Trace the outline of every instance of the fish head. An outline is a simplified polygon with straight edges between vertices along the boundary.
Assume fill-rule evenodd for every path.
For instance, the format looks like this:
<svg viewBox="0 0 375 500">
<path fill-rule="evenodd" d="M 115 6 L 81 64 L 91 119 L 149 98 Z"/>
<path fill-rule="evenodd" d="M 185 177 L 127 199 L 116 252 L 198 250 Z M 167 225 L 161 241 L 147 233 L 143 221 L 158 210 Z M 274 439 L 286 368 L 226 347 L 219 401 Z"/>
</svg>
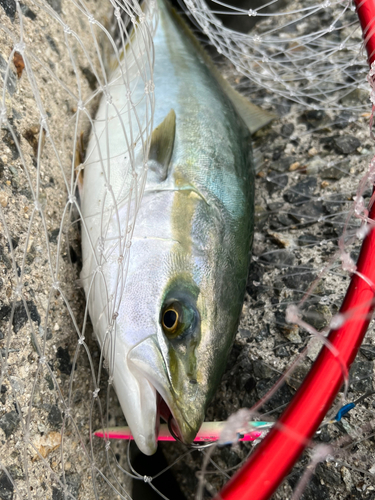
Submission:
<svg viewBox="0 0 375 500">
<path fill-rule="evenodd" d="M 169 289 L 155 314 L 157 321 L 157 332 L 130 350 L 129 359 L 135 370 L 154 386 L 157 392 L 157 413 L 166 421 L 170 423 L 175 434 L 185 443 L 192 443 L 203 421 L 208 402 L 211 398 L 213 390 L 213 380 L 218 378 L 215 373 L 217 364 L 212 355 L 213 349 L 206 345 L 202 328 L 202 307 L 204 300 L 197 285 L 190 280 L 186 274 L 175 277 L 173 286 Z"/>
</svg>

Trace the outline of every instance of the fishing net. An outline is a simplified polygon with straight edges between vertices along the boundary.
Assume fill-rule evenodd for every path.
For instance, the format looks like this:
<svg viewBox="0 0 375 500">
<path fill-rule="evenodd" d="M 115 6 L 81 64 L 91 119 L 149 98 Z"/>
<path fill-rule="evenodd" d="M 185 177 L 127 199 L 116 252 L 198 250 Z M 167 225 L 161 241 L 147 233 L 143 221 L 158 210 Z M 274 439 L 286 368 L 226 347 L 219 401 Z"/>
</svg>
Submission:
<svg viewBox="0 0 375 500">
<path fill-rule="evenodd" d="M 359 97 L 363 91 L 367 92 L 366 77 L 368 69 L 364 58 L 360 58 L 362 35 L 354 5 L 350 2 L 332 2 L 327 0 L 318 5 L 314 2 L 287 2 L 273 1 L 257 5 L 249 9 L 232 7 L 230 12 L 224 12 L 219 8 L 226 5 L 221 2 L 212 2 L 212 10 L 207 9 L 205 2 L 185 2 L 191 15 L 217 51 L 231 61 L 236 71 L 245 76 L 252 82 L 279 99 L 283 97 L 298 103 L 305 109 L 326 109 L 347 110 L 350 99 L 352 108 L 362 109 L 364 104 Z M 216 16 L 221 14 L 239 17 L 238 25 L 252 29 L 247 35 L 227 29 Z M 249 16 L 253 22 L 241 21 L 241 17 Z M 231 25 L 236 28 L 236 22 L 232 21 Z"/>
<path fill-rule="evenodd" d="M 192 451 L 179 443 L 164 444 L 157 469 L 124 442 L 106 441 L 92 437 L 93 430 L 126 423 L 112 386 L 110 362 L 104 360 L 92 331 L 80 278 L 82 224 L 77 186 L 85 160 L 89 136 L 100 100 L 105 99 L 110 110 L 113 85 L 123 85 L 130 98 L 126 116 L 134 125 L 129 147 L 140 138 L 146 151 L 153 126 L 152 39 L 157 23 L 157 5 L 151 1 L 146 11 L 135 2 L 108 2 L 61 0 L 18 2 L 0 1 L 1 146 L 0 165 L 0 386 L 0 498 L 8 500 L 44 496 L 55 499 L 147 498 L 143 486 L 160 498 L 212 498 L 253 449 L 250 443 Z M 280 118 L 253 137 L 257 177 L 253 257 L 239 329 L 223 380 L 205 420 L 225 420 L 239 409 L 256 405 L 294 362 L 294 369 L 250 417 L 274 421 L 290 400 L 315 359 L 329 327 L 343 319 L 337 316 L 364 234 L 362 223 L 371 194 L 372 146 L 369 130 L 371 106 L 361 31 L 352 2 L 276 1 L 231 7 L 219 2 L 190 1 L 183 5 L 195 31 L 229 82 L 261 107 L 277 112 Z M 345 404 L 366 396 L 339 422 L 324 424 L 314 442 L 276 494 L 276 498 L 299 497 L 302 489 L 306 498 L 370 498 L 374 489 L 373 395 L 374 334 L 371 326 L 350 373 L 346 395 L 340 393 L 329 419 Z M 142 37 L 119 81 L 108 81 L 112 62 L 121 61 L 121 49 L 133 40 L 130 27 Z M 146 172 L 134 174 L 130 194 L 135 204 L 141 199 Z M 130 226 L 122 250 L 121 275 L 124 279 L 132 231 Z M 143 79 L 146 90 L 142 102 L 133 103 L 131 97 L 138 80 Z M 301 488 L 297 484 L 308 463 L 310 474 L 304 477 Z M 144 121 L 138 120 L 141 106 L 149 110 Z M 176 486 L 167 468 L 172 463 Z"/>
</svg>

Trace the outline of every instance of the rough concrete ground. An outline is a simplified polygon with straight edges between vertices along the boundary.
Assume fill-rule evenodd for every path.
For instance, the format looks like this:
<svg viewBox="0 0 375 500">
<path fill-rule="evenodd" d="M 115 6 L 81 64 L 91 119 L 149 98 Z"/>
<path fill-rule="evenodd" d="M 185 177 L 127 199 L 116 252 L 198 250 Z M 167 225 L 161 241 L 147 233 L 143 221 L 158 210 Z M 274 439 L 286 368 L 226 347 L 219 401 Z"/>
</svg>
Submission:
<svg viewBox="0 0 375 500">
<path fill-rule="evenodd" d="M 99 40 L 100 29 L 87 20 L 91 8 L 104 23 L 108 9 L 107 2 L 85 2 L 86 14 L 70 2 L 52 1 L 48 2 L 29 2 L 21 5 L 21 16 L 13 1 L 0 2 L 0 67 L 2 78 L 7 81 L 5 96 L 6 120 L 1 123 L 0 194 L 1 213 L 0 256 L 1 263 L 0 296 L 1 401 L 0 406 L 0 498 L 66 498 L 64 491 L 72 498 L 106 498 L 117 495 L 103 478 L 107 473 L 115 484 L 115 473 L 107 472 L 115 458 L 106 453 L 102 442 L 91 438 L 91 431 L 100 426 L 102 412 L 94 395 L 104 384 L 98 376 L 100 353 L 88 327 L 83 331 L 85 300 L 78 281 L 80 264 L 80 240 L 78 214 L 75 202 L 67 203 L 69 196 L 75 196 L 74 157 L 89 130 L 87 115 L 92 115 L 95 102 L 92 96 L 98 80 L 104 81 L 94 40 Z M 115 403 L 110 422 L 121 421 L 121 412 L 113 395 L 108 394 L 109 409 Z M 116 489 L 128 489 L 126 476 L 122 474 Z"/>
</svg>

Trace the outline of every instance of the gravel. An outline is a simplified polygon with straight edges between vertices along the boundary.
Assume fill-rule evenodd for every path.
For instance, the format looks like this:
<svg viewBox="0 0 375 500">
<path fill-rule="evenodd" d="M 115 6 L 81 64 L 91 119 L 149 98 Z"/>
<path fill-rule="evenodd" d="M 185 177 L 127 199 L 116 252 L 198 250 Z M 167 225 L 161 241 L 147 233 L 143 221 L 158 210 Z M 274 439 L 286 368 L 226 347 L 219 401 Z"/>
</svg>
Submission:
<svg viewBox="0 0 375 500">
<path fill-rule="evenodd" d="M 20 423 L 20 417 L 17 411 L 10 411 L 12 412 L 5 413 L 0 419 L 0 427 L 3 431 L 5 435 L 6 438 L 8 438 L 12 435 L 19 425 Z"/>
</svg>

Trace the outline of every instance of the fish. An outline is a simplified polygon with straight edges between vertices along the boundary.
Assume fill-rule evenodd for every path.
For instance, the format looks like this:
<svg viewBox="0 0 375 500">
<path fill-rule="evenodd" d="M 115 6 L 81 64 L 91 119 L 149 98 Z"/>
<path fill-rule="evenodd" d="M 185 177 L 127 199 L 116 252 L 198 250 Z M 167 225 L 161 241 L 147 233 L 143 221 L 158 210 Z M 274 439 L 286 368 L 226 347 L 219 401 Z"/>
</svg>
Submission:
<svg viewBox="0 0 375 500">
<path fill-rule="evenodd" d="M 238 325 L 243 303 L 250 260 L 254 218 L 254 164 L 250 135 L 275 117 L 260 109 L 235 91 L 222 77 L 180 16 L 163 0 L 158 0 L 159 21 L 154 36 L 153 92 L 155 101 L 152 132 L 147 152 L 139 134 L 131 135 L 135 122 L 128 103 L 136 103 L 139 122 L 148 120 L 144 79 L 138 77 L 130 90 L 122 82 L 121 76 L 135 66 L 138 33 L 132 33 L 131 47 L 125 48 L 108 79 L 107 92 L 102 98 L 94 121 L 85 159 L 81 189 L 82 250 L 83 264 L 81 276 L 93 329 L 109 367 L 109 377 L 138 448 L 149 456 L 156 451 L 160 418 L 168 422 L 175 436 L 187 445 L 193 441 L 204 419 L 206 410 L 220 382 Z M 144 191 L 140 202 L 133 194 L 143 182 Z M 142 177 L 146 168 L 148 177 Z"/>
</svg>

